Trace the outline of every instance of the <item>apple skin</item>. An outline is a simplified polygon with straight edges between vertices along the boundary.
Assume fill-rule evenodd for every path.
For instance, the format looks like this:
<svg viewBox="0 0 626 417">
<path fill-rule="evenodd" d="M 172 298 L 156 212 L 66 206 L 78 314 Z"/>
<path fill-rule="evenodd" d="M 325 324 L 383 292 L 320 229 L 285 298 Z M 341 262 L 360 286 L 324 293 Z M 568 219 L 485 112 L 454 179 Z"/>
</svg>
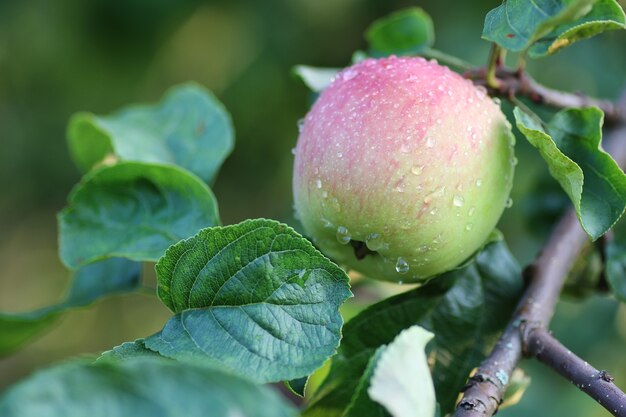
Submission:
<svg viewBox="0 0 626 417">
<path fill-rule="evenodd" d="M 515 163 L 511 126 L 497 104 L 482 90 L 448 68 L 422 58 L 392 58 L 367 59 L 341 71 L 318 98 L 302 124 L 296 149 L 293 182 L 296 216 L 318 247 L 332 259 L 371 278 L 400 282 L 419 282 L 454 268 L 468 258 L 487 241 L 507 204 L 512 184 Z M 357 260 L 355 245 L 365 251 L 364 243 L 367 248 L 365 256 Z"/>
</svg>

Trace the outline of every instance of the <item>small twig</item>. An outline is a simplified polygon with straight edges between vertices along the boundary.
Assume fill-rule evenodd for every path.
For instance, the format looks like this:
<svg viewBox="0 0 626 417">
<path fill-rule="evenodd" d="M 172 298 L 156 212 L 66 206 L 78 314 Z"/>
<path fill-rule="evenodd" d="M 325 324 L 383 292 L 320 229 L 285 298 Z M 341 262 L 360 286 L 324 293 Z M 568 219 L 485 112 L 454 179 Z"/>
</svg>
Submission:
<svg viewBox="0 0 626 417">
<path fill-rule="evenodd" d="M 570 351 L 557 340 L 546 330 L 542 328 L 535 328 L 527 331 L 527 354 L 536 358 L 550 367 L 598 402 L 611 413 L 618 417 L 626 417 L 626 395 L 613 382 L 613 378 L 605 371 L 598 370 L 581 359 Z"/>
<path fill-rule="evenodd" d="M 616 102 L 609 100 L 592 98 L 582 94 L 564 92 L 546 87 L 537 82 L 526 73 L 522 71 L 517 71 L 502 67 L 497 69 L 495 75 L 498 81 L 495 88 L 488 80 L 488 73 L 484 67 L 464 72 L 465 77 L 473 80 L 475 84 L 482 85 L 488 89 L 490 95 L 498 97 L 508 98 L 512 96 L 525 96 L 535 103 L 557 108 L 578 107 L 576 108 L 595 106 L 601 109 L 605 115 L 605 121 L 609 124 L 626 122 L 626 106 L 621 106 Z"/>
<path fill-rule="evenodd" d="M 555 228 L 541 253 L 532 266 L 530 282 L 511 320 L 490 354 L 483 362 L 464 390 L 463 397 L 457 406 L 455 417 L 464 417 L 491 416 L 496 412 L 502 400 L 511 375 L 522 357 L 524 343 L 528 346 L 528 340 L 520 329 L 521 325 L 542 329 L 547 329 L 566 278 L 578 255 L 588 241 L 588 237 L 580 225 L 574 210 L 570 209 Z M 608 133 L 605 143 L 605 148 L 622 167 L 626 164 L 626 123 Z"/>
</svg>

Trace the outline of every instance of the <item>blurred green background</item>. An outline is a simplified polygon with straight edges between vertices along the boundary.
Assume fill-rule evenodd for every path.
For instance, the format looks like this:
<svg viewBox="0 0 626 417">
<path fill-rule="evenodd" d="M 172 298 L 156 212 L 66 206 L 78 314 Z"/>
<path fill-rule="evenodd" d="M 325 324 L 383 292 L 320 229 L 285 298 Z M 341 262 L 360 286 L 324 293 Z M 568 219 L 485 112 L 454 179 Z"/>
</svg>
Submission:
<svg viewBox="0 0 626 417">
<path fill-rule="evenodd" d="M 71 113 L 84 110 L 106 114 L 128 103 L 156 101 L 169 86 L 193 79 L 213 90 L 231 112 L 236 130 L 237 145 L 214 187 L 224 224 L 233 223 L 249 217 L 269 217 L 293 223 L 291 188 L 292 153 L 297 137 L 296 121 L 305 115 L 310 97 L 306 88 L 289 74 L 293 65 L 346 66 L 354 50 L 365 48 L 362 32 L 373 20 L 401 7 L 421 5 L 434 19 L 437 38 L 436 47 L 479 65 L 485 62 L 489 46 L 479 38 L 485 13 L 500 3 L 496 0 L 451 1 L 325 0 L 20 0 L 0 0 L 0 311 L 24 311 L 51 303 L 60 298 L 69 275 L 58 262 L 55 213 L 64 206 L 66 195 L 79 178 L 65 147 L 65 126 Z M 159 330 L 170 314 L 155 297 L 132 295 L 107 300 L 85 310 L 71 312 L 53 329 L 13 356 L 0 360 L 0 390 L 36 368 L 72 355 L 98 352 Z M 621 386 L 626 388 L 626 308 L 607 297 L 595 296 L 584 301 L 563 300 L 552 329 L 574 351 L 601 369 L 609 369 Z M 626 84 L 626 33 L 610 33 L 575 46 L 529 67 L 534 77 L 551 86 L 614 98 Z M 501 225 L 516 255 L 525 264 L 535 255 L 546 234 L 545 219 L 557 214 L 563 200 L 536 154 L 520 138 L 513 208 L 506 212 Z M 609 415 L 573 387 L 536 364 L 525 361 L 524 366 L 534 381 L 519 406 L 500 411 L 502 416 L 556 415 L 579 416 L 605 416 Z"/>
</svg>

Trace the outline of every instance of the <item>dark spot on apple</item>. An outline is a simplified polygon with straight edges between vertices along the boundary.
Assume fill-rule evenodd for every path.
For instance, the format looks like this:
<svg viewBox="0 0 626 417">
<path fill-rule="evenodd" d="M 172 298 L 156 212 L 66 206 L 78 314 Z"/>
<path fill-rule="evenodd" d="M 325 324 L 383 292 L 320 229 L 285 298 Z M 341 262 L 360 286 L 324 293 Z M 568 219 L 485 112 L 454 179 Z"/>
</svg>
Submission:
<svg viewBox="0 0 626 417">
<path fill-rule="evenodd" d="M 510 33 L 506 35 L 508 39 L 509 38 L 514 38 L 515 36 L 514 34 Z"/>
<path fill-rule="evenodd" d="M 364 242 L 355 240 L 351 240 L 350 243 L 354 250 L 355 256 L 357 260 L 361 260 L 367 256 L 367 255 L 371 255 L 376 254 L 376 252 L 369 249 Z"/>
</svg>

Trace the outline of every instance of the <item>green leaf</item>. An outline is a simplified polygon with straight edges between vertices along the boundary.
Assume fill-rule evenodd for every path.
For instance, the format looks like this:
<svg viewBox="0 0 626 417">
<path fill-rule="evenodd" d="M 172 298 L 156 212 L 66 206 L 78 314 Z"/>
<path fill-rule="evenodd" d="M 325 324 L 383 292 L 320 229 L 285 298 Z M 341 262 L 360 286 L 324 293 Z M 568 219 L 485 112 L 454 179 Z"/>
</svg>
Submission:
<svg viewBox="0 0 626 417">
<path fill-rule="evenodd" d="M 4 417 L 124 417 L 134 416 L 184 417 L 235 417 L 296 417 L 296 411 L 268 387 L 255 385 L 246 380 L 208 367 L 156 358 L 137 358 L 127 361 L 99 361 L 95 363 L 85 360 L 77 360 L 55 366 L 39 372 L 10 389 L 0 399 L 0 414 Z"/>
<path fill-rule="evenodd" d="M 342 417 L 386 417 L 390 416 L 389 412 L 379 403 L 374 401 L 368 392 L 370 388 L 372 379 L 382 354 L 386 352 L 387 346 L 381 346 L 370 357 L 364 372 L 358 380 L 358 384 Z"/>
<path fill-rule="evenodd" d="M 582 226 L 589 236 L 594 240 L 600 237 L 613 226 L 622 215 L 626 207 L 626 176 L 610 155 L 601 148 L 603 114 L 598 108 L 568 109 L 558 112 L 546 127 L 535 115 L 518 108 L 514 110 L 517 127 L 547 162 L 550 173 L 559 183 L 573 203 Z"/>
<path fill-rule="evenodd" d="M 89 265 L 77 271 L 67 296 L 63 302 L 55 305 L 24 313 L 0 313 L 0 357 L 7 355 L 52 324 L 68 309 L 86 306 L 100 298 L 115 294 L 133 291 L 139 286 L 140 264 L 123 259 L 111 259 Z"/>
<path fill-rule="evenodd" d="M 301 65 L 293 67 L 292 73 L 298 78 L 313 92 L 320 92 L 330 85 L 336 75 L 341 70 L 337 68 L 323 68 Z"/>
<path fill-rule="evenodd" d="M 366 31 L 365 36 L 373 55 L 403 55 L 416 54 L 421 52 L 433 45 L 435 37 L 433 23 L 429 15 L 423 9 L 416 7 L 406 9 L 395 12 L 383 18 L 376 20 Z"/>
<path fill-rule="evenodd" d="M 299 378 L 288 381 L 284 381 L 286 386 L 291 392 L 300 397 L 304 397 L 309 376 Z"/>
<path fill-rule="evenodd" d="M 74 115 L 70 121 L 67 134 L 70 152 L 78 167 L 85 173 L 107 157 L 112 155 L 121 160 L 168 164 L 176 164 L 192 172 L 205 181 L 213 182 L 222 163 L 231 152 L 234 145 L 234 134 L 230 116 L 224 107 L 211 92 L 197 84 L 187 83 L 170 89 L 159 104 L 151 105 L 138 105 L 129 107 L 109 116 L 97 116 L 91 113 L 82 112 Z"/>
<path fill-rule="evenodd" d="M 505 0 L 500 6 L 490 11 L 486 17 L 483 32 L 483 38 L 496 43 L 509 50 L 517 52 L 528 51 L 531 57 L 539 57 L 551 54 L 579 40 L 591 37 L 609 29 L 620 29 L 625 27 L 626 19 L 623 10 L 615 0 Z"/>
<path fill-rule="evenodd" d="M 147 338 L 145 344 L 150 349 L 172 358 L 199 358 L 262 382 L 289 380 L 309 375 L 334 353 L 339 343 L 342 320 L 337 308 L 350 296 L 347 274 L 316 250 L 311 243 L 286 225 L 270 220 L 247 220 L 237 225 L 204 229 L 195 236 L 172 246 L 157 264 L 158 288 L 159 298 L 176 314 L 159 334 Z"/>
<path fill-rule="evenodd" d="M 113 257 L 122 257 L 137 261 L 157 261 L 170 245 L 197 232 L 201 228 L 219 224 L 217 204 L 211 191 L 201 180 L 184 170 L 174 166 L 129 162 L 123 162 L 91 172 L 74 188 L 69 197 L 69 205 L 59 214 L 60 257 L 68 267 L 75 268 L 102 259 Z"/>
<path fill-rule="evenodd" d="M 126 342 L 108 351 L 103 352 L 97 361 L 104 360 L 127 360 L 139 357 L 152 356 L 157 357 L 161 357 L 158 353 L 151 350 L 146 347 L 143 339 L 138 339 L 133 342 Z"/>
<path fill-rule="evenodd" d="M 605 275 L 610 288 L 615 297 L 622 302 L 626 302 L 626 219 L 623 219 L 615 226 L 613 239 L 609 240 L 605 247 L 606 262 L 605 269 Z"/>
<path fill-rule="evenodd" d="M 366 309 L 344 326 L 342 343 L 338 353 L 333 359 L 329 375 L 311 399 L 310 406 L 304 414 L 308 417 L 341 417 L 349 405 L 357 386 L 359 376 L 363 374 L 368 360 L 380 346 L 388 344 L 403 330 L 418 324 L 436 335 L 431 345 L 435 362 L 432 370 L 435 387 L 443 416 L 453 410 L 458 393 L 464 385 L 472 368 L 478 365 L 492 344 L 493 337 L 502 330 L 516 303 L 522 289 L 521 270 L 502 241 L 488 245 L 477 257 L 475 262 L 437 277 L 421 287 L 387 299 Z"/>
<path fill-rule="evenodd" d="M 434 417 L 437 405 L 435 397 L 435 392 L 425 352 L 426 345 L 433 338 L 433 334 L 418 326 L 413 326 L 400 333 L 396 338 L 383 352 L 375 367 L 368 391 L 370 398 L 383 405 L 393 417 Z"/>
</svg>

